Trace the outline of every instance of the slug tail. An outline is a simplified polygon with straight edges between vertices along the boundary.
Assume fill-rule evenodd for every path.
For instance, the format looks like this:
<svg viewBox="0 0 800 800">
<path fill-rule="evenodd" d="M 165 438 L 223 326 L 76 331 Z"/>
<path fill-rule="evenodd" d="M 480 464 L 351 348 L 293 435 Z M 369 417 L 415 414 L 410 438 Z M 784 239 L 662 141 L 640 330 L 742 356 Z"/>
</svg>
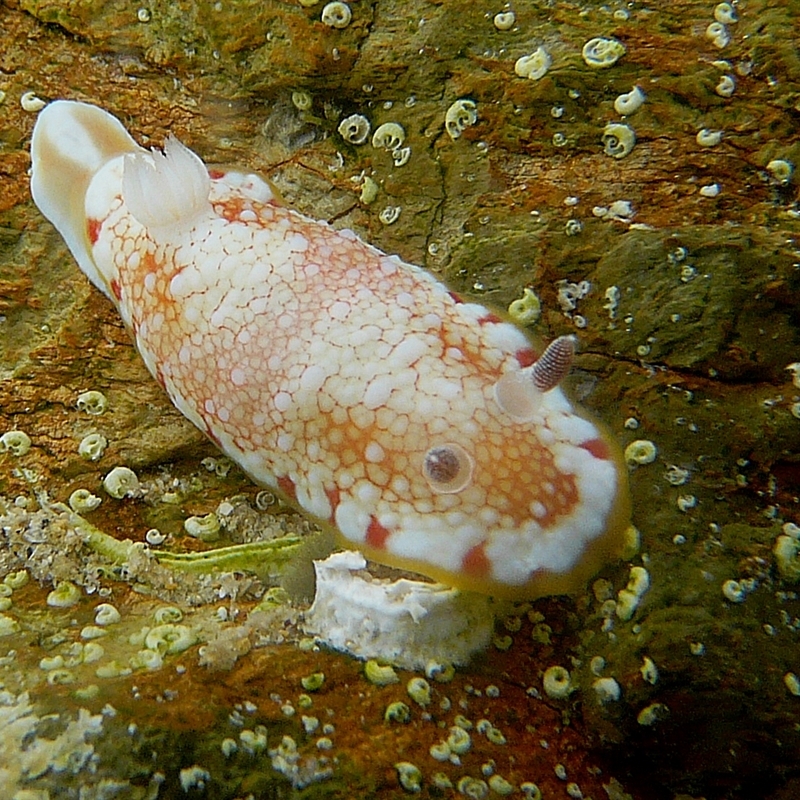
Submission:
<svg viewBox="0 0 800 800">
<path fill-rule="evenodd" d="M 34 201 L 45 217 L 50 220 L 62 236 L 79 265 L 96 286 L 109 295 L 109 290 L 91 256 L 91 244 L 87 227 L 86 194 L 91 181 L 101 168 L 110 161 L 127 153 L 137 152 L 141 149 L 116 118 L 97 107 L 83 103 L 67 101 L 55 101 L 40 112 L 32 135 L 31 150 L 32 159 L 31 190 Z"/>
</svg>

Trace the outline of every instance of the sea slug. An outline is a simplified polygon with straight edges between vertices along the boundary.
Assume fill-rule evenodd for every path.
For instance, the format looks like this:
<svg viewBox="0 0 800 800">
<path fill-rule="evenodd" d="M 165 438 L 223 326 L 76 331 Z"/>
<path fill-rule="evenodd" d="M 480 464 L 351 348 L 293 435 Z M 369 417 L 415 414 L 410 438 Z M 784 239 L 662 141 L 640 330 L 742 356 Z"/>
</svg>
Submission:
<svg viewBox="0 0 800 800">
<path fill-rule="evenodd" d="M 604 430 L 571 405 L 557 384 L 568 370 L 574 350 L 574 337 L 560 337 L 542 352 L 519 329 L 483 306 L 460 298 L 427 272 L 365 244 L 354 233 L 311 220 L 280 204 L 267 183 L 255 175 L 206 168 L 200 158 L 171 136 L 162 152 L 140 148 L 115 117 L 92 105 L 57 100 L 41 111 L 32 137 L 32 193 L 36 204 L 62 235 L 84 273 L 116 305 L 146 365 L 180 411 L 253 478 L 338 532 L 343 541 L 378 562 L 414 570 L 452 586 L 507 597 L 531 597 L 579 590 L 604 561 L 621 553 L 629 511 L 625 466 L 620 450 Z"/>
</svg>

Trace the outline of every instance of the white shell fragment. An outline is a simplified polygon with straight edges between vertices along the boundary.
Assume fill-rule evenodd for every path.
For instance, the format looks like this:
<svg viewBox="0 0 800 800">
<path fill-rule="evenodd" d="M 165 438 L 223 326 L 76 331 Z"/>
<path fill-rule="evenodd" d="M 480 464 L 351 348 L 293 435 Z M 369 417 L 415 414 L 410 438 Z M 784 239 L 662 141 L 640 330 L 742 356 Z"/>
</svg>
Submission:
<svg viewBox="0 0 800 800">
<path fill-rule="evenodd" d="M 467 127 L 474 125 L 478 118 L 476 102 L 468 99 L 459 99 L 452 104 L 448 109 L 445 116 L 445 127 L 448 134 L 453 140 L 457 139 Z"/>
<path fill-rule="evenodd" d="M 532 54 L 521 57 L 515 62 L 515 73 L 520 77 L 535 81 L 541 79 L 547 72 L 551 65 L 552 61 L 551 57 L 543 47 L 538 47 Z"/>
<path fill-rule="evenodd" d="M 378 659 L 404 669 L 422 669 L 430 659 L 453 664 L 465 664 L 472 654 L 485 648 L 491 639 L 494 618 L 487 598 L 469 593 L 461 593 L 444 585 L 403 579 L 392 582 L 374 578 L 365 570 L 366 562 L 360 552 L 344 551 L 315 562 L 317 585 L 314 603 L 306 616 L 305 628 L 328 646 L 351 654 L 360 659 Z"/>
</svg>

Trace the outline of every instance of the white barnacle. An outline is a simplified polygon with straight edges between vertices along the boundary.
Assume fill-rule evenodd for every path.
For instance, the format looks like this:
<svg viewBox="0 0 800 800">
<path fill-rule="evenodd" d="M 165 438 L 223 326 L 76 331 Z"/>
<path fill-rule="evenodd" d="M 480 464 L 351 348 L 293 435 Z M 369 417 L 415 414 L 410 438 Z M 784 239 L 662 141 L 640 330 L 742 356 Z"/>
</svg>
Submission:
<svg viewBox="0 0 800 800">
<path fill-rule="evenodd" d="M 363 145 L 368 139 L 371 127 L 368 119 L 362 115 L 358 114 L 354 114 L 341 121 L 337 129 L 339 133 L 346 142 L 355 145 Z"/>
<path fill-rule="evenodd" d="M 71 493 L 68 502 L 70 508 L 78 514 L 82 514 L 96 509 L 101 504 L 101 498 L 93 494 L 88 489 L 77 489 Z"/>
<path fill-rule="evenodd" d="M 516 21 L 516 17 L 514 11 L 507 11 L 503 12 L 498 12 L 493 19 L 494 26 L 501 31 L 506 31 L 512 28 Z"/>
<path fill-rule="evenodd" d="M 121 614 L 112 604 L 106 603 L 101 603 L 95 609 L 95 624 L 101 626 L 105 626 L 117 623 L 121 621 Z"/>
<path fill-rule="evenodd" d="M 541 317 L 541 303 L 538 297 L 532 289 L 528 288 L 523 288 L 523 297 L 512 301 L 508 308 L 508 313 L 514 323 L 520 325 L 526 325 L 535 323 Z"/>
<path fill-rule="evenodd" d="M 716 5 L 714 11 L 714 16 L 716 21 L 722 24 L 734 24 L 739 21 L 732 4 L 725 2 L 721 2 Z"/>
<path fill-rule="evenodd" d="M 617 40 L 612 38 L 596 37 L 586 42 L 582 50 L 582 57 L 587 65 L 594 68 L 606 68 L 611 66 L 617 62 L 626 52 L 625 46 Z"/>
<path fill-rule="evenodd" d="M 196 789 L 200 791 L 204 791 L 207 782 L 210 781 L 211 776 L 208 770 L 204 769 L 197 765 L 180 770 L 179 777 L 180 783 L 184 793 L 188 793 L 192 789 Z"/>
<path fill-rule="evenodd" d="M 379 220 L 385 225 L 390 225 L 397 221 L 403 208 L 399 206 L 386 206 L 379 214 Z"/>
<path fill-rule="evenodd" d="M 706 30 L 705 35 L 717 48 L 722 49 L 728 45 L 730 41 L 730 36 L 725 25 L 718 21 L 716 21 L 709 24 Z"/>
<path fill-rule="evenodd" d="M 612 677 L 602 677 L 595 680 L 592 684 L 598 702 L 603 705 L 607 703 L 619 700 L 621 693 L 621 689 L 619 683 Z"/>
<path fill-rule="evenodd" d="M 80 393 L 76 400 L 76 406 L 81 411 L 91 415 L 101 415 L 107 410 L 108 404 L 107 399 L 103 393 L 95 390 Z"/>
<path fill-rule="evenodd" d="M 56 588 L 47 595 L 46 602 L 48 606 L 58 608 L 66 608 L 71 607 L 77 604 L 81 597 L 81 591 L 77 586 L 69 581 L 63 581 L 56 585 Z"/>
<path fill-rule="evenodd" d="M 732 579 L 728 579 L 722 585 L 722 593 L 727 600 L 733 603 L 741 603 L 745 600 L 747 592 L 740 582 Z"/>
<path fill-rule="evenodd" d="M 373 203 L 377 198 L 379 190 L 379 184 L 369 176 L 365 176 L 361 185 L 361 190 L 359 200 L 366 205 Z"/>
<path fill-rule="evenodd" d="M 418 704 L 424 707 L 430 704 L 431 700 L 431 688 L 428 682 L 424 678 L 416 677 L 409 680 L 406 687 L 408 695 Z"/>
<path fill-rule="evenodd" d="M 37 112 L 44 108 L 46 104 L 46 102 L 40 98 L 32 91 L 27 91 L 21 95 L 20 100 L 21 107 L 27 112 Z"/>
<path fill-rule="evenodd" d="M 105 477 L 103 481 L 103 486 L 106 492 L 112 497 L 116 499 L 121 499 L 127 496 L 131 497 L 137 495 L 140 491 L 140 486 L 138 478 L 134 472 L 127 467 L 119 466 L 111 470 Z"/>
<path fill-rule="evenodd" d="M 785 367 L 785 370 L 791 372 L 792 376 L 792 382 L 795 387 L 800 389 L 800 362 L 793 362 Z"/>
<path fill-rule="evenodd" d="M 565 225 L 565 234 L 568 236 L 575 236 L 580 234 L 583 230 L 583 224 L 580 220 L 572 218 L 567 221 Z"/>
<path fill-rule="evenodd" d="M 515 63 L 515 73 L 520 77 L 526 78 L 530 80 L 539 80 L 546 74 L 552 64 L 552 60 L 550 56 L 544 48 L 540 46 L 534 52 L 529 55 L 520 57 Z"/>
<path fill-rule="evenodd" d="M 395 122 L 387 122 L 379 126 L 375 131 L 372 138 L 372 146 L 377 149 L 382 148 L 390 151 L 394 151 L 402 146 L 405 139 L 405 132 L 402 126 Z"/>
<path fill-rule="evenodd" d="M 469 751 L 471 747 L 471 738 L 469 733 L 464 729 L 458 726 L 454 726 L 450 728 L 450 734 L 447 740 L 447 745 L 450 751 L 459 755 L 463 755 Z"/>
<path fill-rule="evenodd" d="M 718 196 L 720 192 L 720 186 L 716 183 L 705 185 L 699 189 L 699 194 L 704 197 L 711 198 Z"/>
<path fill-rule="evenodd" d="M 725 74 L 721 77 L 715 88 L 715 91 L 720 97 L 727 98 L 731 97 L 735 89 L 735 81 L 733 76 Z"/>
<path fill-rule="evenodd" d="M 783 678 L 783 682 L 790 694 L 796 697 L 800 697 L 800 679 L 794 672 L 786 672 Z"/>
<path fill-rule="evenodd" d="M 161 545 L 167 539 L 166 535 L 156 528 L 150 528 L 145 535 L 145 539 L 148 544 L 155 546 Z"/>
<path fill-rule="evenodd" d="M 182 652 L 192 646 L 197 641 L 197 637 L 191 629 L 184 625 L 164 624 L 153 628 L 146 634 L 145 641 L 146 648 L 163 654 L 176 654 Z"/>
<path fill-rule="evenodd" d="M 184 529 L 188 535 L 199 540 L 208 542 L 218 540 L 221 525 L 219 519 L 216 514 L 212 512 L 204 516 L 191 516 L 184 521 Z"/>
<path fill-rule="evenodd" d="M 30 450 L 31 444 L 31 439 L 24 431 L 16 430 L 4 432 L 0 438 L 0 453 L 7 452 L 17 457 L 25 455 Z"/>
<path fill-rule="evenodd" d="M 635 133 L 631 127 L 627 125 L 619 123 L 611 123 L 605 126 L 601 139 L 604 147 L 605 154 L 617 159 L 623 158 L 631 152 L 636 142 L 636 138 Z"/>
<path fill-rule="evenodd" d="M 313 101 L 311 95 L 307 92 L 303 90 L 297 90 L 292 92 L 291 96 L 292 104 L 300 111 L 306 111 L 311 108 Z"/>
<path fill-rule="evenodd" d="M 78 454 L 83 458 L 89 461 L 96 461 L 101 458 L 108 444 L 107 440 L 102 434 L 92 433 L 84 437 L 79 444 L 78 449 Z"/>
<path fill-rule="evenodd" d="M 158 608 L 154 614 L 154 619 L 158 625 L 169 624 L 174 624 L 182 621 L 183 617 L 183 612 L 178 607 L 172 606 L 165 606 Z"/>
<path fill-rule="evenodd" d="M 392 159 L 395 166 L 400 167 L 404 166 L 409 160 L 412 152 L 410 146 L 398 147 L 392 151 Z"/>
<path fill-rule="evenodd" d="M 790 161 L 783 159 L 773 159 L 766 165 L 766 169 L 772 181 L 782 186 L 788 185 L 792 178 L 794 170 L 794 165 Z"/>
<path fill-rule="evenodd" d="M 568 670 L 561 666 L 551 666 L 545 671 L 542 679 L 544 691 L 552 699 L 566 699 L 573 690 L 570 674 Z"/>
<path fill-rule="evenodd" d="M 637 716 L 637 723 L 643 726 L 650 727 L 665 719 L 669 716 L 669 709 L 664 703 L 653 703 L 642 709 Z"/>
<path fill-rule="evenodd" d="M 651 685 L 655 685 L 659 679 L 659 672 L 657 667 L 653 660 L 648 656 L 644 656 L 642 665 L 640 668 L 640 672 L 645 682 Z"/>
<path fill-rule="evenodd" d="M 793 529 L 784 524 L 782 536 L 777 536 L 773 549 L 779 574 L 787 581 L 796 582 L 800 579 L 800 538 Z"/>
<path fill-rule="evenodd" d="M 697 144 L 703 147 L 712 147 L 717 145 L 721 142 L 723 134 L 722 131 L 703 128 L 697 133 L 696 138 Z"/>
<path fill-rule="evenodd" d="M 462 98 L 451 104 L 445 115 L 445 127 L 448 134 L 453 140 L 459 138 L 465 129 L 470 126 L 474 125 L 478 118 L 477 109 L 477 104 L 470 99 Z"/>
<path fill-rule="evenodd" d="M 630 115 L 640 108 L 646 100 L 646 96 L 639 86 L 634 86 L 630 92 L 619 95 L 614 102 L 614 107 L 617 113 L 623 116 Z"/>
<path fill-rule="evenodd" d="M 419 768 L 415 765 L 409 762 L 397 762 L 393 765 L 397 772 L 399 784 L 408 792 L 417 793 L 421 791 L 422 785 L 422 774 Z"/>
<path fill-rule="evenodd" d="M 624 458 L 629 466 L 636 466 L 650 464 L 655 460 L 657 452 L 656 446 L 652 441 L 646 440 L 636 440 L 627 446 L 624 452 Z"/>
<path fill-rule="evenodd" d="M 327 26 L 338 29 L 344 29 L 349 25 L 352 19 L 352 13 L 350 8 L 345 2 L 330 2 L 324 6 L 321 16 L 321 21 Z"/>
</svg>

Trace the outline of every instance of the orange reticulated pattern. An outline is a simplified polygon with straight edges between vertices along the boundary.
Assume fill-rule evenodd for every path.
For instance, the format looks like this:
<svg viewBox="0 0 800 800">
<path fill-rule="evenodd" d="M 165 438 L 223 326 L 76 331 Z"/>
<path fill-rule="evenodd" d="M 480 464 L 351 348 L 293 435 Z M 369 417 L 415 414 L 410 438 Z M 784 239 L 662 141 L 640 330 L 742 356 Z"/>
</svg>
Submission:
<svg viewBox="0 0 800 800">
<path fill-rule="evenodd" d="M 524 335 L 480 306 L 461 302 L 425 271 L 378 252 L 347 231 L 337 231 L 277 205 L 257 203 L 236 195 L 213 205 L 213 213 L 179 236 L 153 238 L 119 205 L 112 210 L 99 236 L 110 238 L 122 314 L 129 322 L 145 361 L 179 407 L 259 482 L 283 489 L 307 511 L 336 525 L 345 537 L 388 563 L 402 563 L 439 577 L 487 557 L 490 542 L 517 535 L 532 521 L 545 531 L 581 509 L 576 475 L 558 468 L 552 433 L 508 418 L 493 399 L 493 386 L 504 371 L 528 366 L 535 357 Z M 429 447 L 457 441 L 474 461 L 470 484 L 457 493 L 435 493 L 421 469 Z M 611 458 L 598 433 L 585 450 L 597 459 Z M 411 530 L 427 540 L 420 546 L 397 534 Z"/>
</svg>

